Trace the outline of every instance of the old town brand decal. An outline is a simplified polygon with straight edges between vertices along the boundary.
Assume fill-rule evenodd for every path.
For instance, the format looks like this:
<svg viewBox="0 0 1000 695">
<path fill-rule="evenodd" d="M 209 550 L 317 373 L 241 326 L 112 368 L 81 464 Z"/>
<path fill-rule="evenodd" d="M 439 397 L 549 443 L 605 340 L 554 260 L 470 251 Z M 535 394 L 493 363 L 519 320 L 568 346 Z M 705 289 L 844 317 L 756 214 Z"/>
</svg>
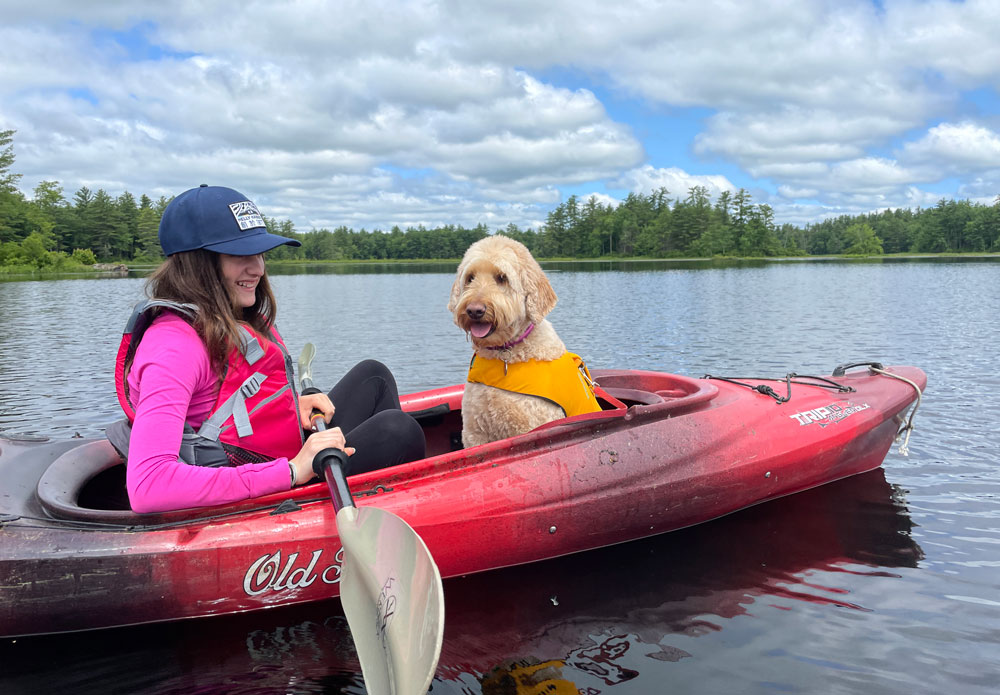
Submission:
<svg viewBox="0 0 1000 695">
<path fill-rule="evenodd" d="M 386 647 L 387 633 L 389 625 L 395 613 L 397 602 L 397 598 L 395 590 L 396 579 L 390 575 L 382 587 L 376 605 L 376 632 L 383 646 Z"/>
<path fill-rule="evenodd" d="M 866 403 L 857 404 L 849 402 L 845 404 L 835 403 L 815 409 L 799 412 L 789 416 L 801 425 L 807 425 L 818 424 L 821 428 L 838 423 L 856 413 L 869 409 L 870 405 Z"/>
<path fill-rule="evenodd" d="M 243 587 L 246 594 L 250 596 L 257 596 L 269 591 L 282 591 L 292 589 L 303 589 L 313 584 L 317 579 L 326 584 L 339 584 L 344 552 L 341 547 L 334 556 L 332 565 L 323 562 L 324 551 L 320 549 L 300 558 L 300 553 L 291 553 L 284 559 L 280 550 L 260 557 L 248 568 L 244 578 Z"/>
</svg>

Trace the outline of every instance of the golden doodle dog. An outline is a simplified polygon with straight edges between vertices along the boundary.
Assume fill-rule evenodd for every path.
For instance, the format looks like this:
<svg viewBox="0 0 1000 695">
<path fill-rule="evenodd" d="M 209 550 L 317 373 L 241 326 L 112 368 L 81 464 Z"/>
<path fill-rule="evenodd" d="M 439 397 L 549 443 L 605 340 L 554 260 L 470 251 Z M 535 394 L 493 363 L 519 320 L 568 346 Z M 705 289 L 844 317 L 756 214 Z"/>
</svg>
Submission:
<svg viewBox="0 0 1000 695">
<path fill-rule="evenodd" d="M 550 421 L 573 415 L 602 410 L 594 395 L 594 385 L 581 359 L 567 350 L 546 316 L 556 305 L 557 297 L 547 277 L 524 244 L 497 234 L 470 245 L 458 267 L 448 306 L 456 324 L 471 338 L 474 352 L 463 397 L 463 446 L 470 447 L 524 433 Z"/>
</svg>

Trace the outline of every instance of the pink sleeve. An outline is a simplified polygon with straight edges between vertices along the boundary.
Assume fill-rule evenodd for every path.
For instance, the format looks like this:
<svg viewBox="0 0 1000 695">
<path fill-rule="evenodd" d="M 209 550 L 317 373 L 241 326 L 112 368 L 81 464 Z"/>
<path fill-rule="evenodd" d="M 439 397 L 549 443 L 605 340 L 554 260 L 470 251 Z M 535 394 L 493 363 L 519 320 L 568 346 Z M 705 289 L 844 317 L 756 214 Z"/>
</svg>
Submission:
<svg viewBox="0 0 1000 695">
<path fill-rule="evenodd" d="M 215 402 L 218 386 L 207 351 L 194 329 L 173 314 L 165 314 L 157 319 L 146 332 L 137 351 L 129 377 L 136 400 L 136 417 L 132 428 L 126 480 L 130 502 L 134 511 L 144 513 L 223 504 L 290 489 L 289 461 L 284 458 L 260 464 L 213 468 L 189 465 L 178 459 L 185 421 L 196 428 L 205 420 Z"/>
</svg>

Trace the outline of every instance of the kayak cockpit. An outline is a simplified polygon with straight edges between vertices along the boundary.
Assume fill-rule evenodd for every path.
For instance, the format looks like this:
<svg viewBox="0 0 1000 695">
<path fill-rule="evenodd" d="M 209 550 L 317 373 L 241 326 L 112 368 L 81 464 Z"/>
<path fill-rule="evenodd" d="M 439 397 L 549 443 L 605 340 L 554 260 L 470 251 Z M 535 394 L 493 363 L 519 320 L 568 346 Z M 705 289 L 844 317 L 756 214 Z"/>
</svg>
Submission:
<svg viewBox="0 0 1000 695">
<path fill-rule="evenodd" d="M 535 431 L 550 429 L 556 427 L 570 426 L 590 420 L 623 417 L 627 411 L 634 415 L 643 414 L 655 417 L 673 417 L 701 408 L 718 395 L 718 388 L 711 382 L 673 374 L 630 370 L 593 370 L 592 375 L 599 388 L 598 399 L 603 411 L 550 422 L 538 427 Z M 601 397 L 601 391 L 609 397 Z"/>
</svg>

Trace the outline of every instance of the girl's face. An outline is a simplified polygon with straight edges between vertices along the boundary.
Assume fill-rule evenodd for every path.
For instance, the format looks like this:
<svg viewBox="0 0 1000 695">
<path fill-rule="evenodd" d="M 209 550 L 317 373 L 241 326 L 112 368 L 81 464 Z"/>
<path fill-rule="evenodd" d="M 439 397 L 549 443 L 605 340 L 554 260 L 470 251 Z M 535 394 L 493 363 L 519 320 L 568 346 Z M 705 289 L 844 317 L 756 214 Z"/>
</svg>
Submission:
<svg viewBox="0 0 1000 695">
<path fill-rule="evenodd" d="M 256 290 L 259 280 L 263 276 L 265 268 L 263 253 L 251 256 L 236 256 L 224 254 L 220 254 L 223 281 L 232 298 L 235 308 L 248 308 L 254 306 L 256 299 Z"/>
</svg>

